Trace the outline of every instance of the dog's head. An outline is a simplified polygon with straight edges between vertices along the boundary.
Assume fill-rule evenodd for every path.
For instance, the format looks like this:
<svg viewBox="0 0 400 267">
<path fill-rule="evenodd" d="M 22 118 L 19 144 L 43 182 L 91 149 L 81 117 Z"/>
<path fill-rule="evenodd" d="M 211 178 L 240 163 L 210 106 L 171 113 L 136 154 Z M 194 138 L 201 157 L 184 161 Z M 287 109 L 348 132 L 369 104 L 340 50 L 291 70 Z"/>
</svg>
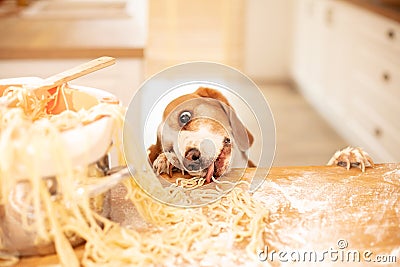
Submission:
<svg viewBox="0 0 400 267">
<path fill-rule="evenodd" d="M 171 160 L 171 163 L 177 168 L 187 171 L 190 175 L 205 177 L 209 181 L 211 176 L 218 177 L 225 173 L 231 166 L 234 151 L 240 151 L 241 155 L 235 155 L 241 157 L 246 156 L 245 152 L 250 147 L 253 142 L 252 136 L 239 119 L 226 98 L 219 92 L 213 89 L 201 87 L 193 93 L 181 96 L 169 103 L 165 109 L 163 116 L 163 121 L 158 130 L 158 137 L 157 144 L 162 146 L 161 152 L 172 152 L 177 156 L 178 160 Z M 155 157 L 150 154 L 150 160 Z"/>
</svg>

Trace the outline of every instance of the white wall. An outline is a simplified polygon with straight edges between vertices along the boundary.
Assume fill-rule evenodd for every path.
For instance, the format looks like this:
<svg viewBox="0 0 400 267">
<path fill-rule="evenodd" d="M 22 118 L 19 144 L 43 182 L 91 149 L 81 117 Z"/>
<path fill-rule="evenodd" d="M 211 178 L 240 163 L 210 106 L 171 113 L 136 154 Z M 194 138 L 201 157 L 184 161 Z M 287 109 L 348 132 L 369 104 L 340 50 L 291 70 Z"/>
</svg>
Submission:
<svg viewBox="0 0 400 267">
<path fill-rule="evenodd" d="M 284 81 L 290 79 L 291 44 L 293 8 L 294 0 L 246 0 L 245 21 L 244 72 L 250 77 L 258 81 Z"/>
</svg>

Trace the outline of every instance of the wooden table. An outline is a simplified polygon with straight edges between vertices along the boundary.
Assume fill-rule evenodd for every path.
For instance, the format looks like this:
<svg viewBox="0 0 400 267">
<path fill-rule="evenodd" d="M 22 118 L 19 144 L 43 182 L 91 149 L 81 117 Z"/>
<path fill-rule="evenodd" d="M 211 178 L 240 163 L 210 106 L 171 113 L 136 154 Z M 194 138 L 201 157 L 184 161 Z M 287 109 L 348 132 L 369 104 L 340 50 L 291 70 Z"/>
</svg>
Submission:
<svg viewBox="0 0 400 267">
<path fill-rule="evenodd" d="M 263 184 L 253 196 L 270 205 L 271 217 L 275 226 L 275 232 L 282 245 L 277 244 L 277 249 L 291 248 L 289 249 L 329 250 L 371 252 L 370 257 L 373 261 L 377 255 L 395 256 L 399 265 L 400 257 L 400 163 L 394 164 L 379 164 L 363 173 L 358 169 L 352 169 L 348 171 L 341 167 L 314 166 L 290 167 L 273 167 Z M 50 256 L 25 258 L 20 261 L 17 266 L 35 266 L 53 264 L 58 263 L 55 255 Z M 254 169 L 247 169 L 244 177 L 250 177 L 254 173 Z M 82 247 L 77 249 L 78 253 L 82 253 Z M 375 266 L 372 262 L 367 266 Z M 347 247 L 340 250 L 342 245 Z M 395 262 L 389 266 L 396 266 Z"/>
</svg>

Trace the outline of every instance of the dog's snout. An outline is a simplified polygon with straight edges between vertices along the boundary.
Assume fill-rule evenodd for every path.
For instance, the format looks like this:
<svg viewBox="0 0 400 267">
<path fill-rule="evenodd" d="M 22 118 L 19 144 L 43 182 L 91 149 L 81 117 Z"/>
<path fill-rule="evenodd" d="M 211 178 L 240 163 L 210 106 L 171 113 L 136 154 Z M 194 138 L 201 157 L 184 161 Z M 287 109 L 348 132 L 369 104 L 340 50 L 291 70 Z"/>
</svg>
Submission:
<svg viewBox="0 0 400 267">
<path fill-rule="evenodd" d="M 186 151 L 182 154 L 183 158 L 183 164 L 186 170 L 191 172 L 200 171 L 204 170 L 210 167 L 218 156 L 220 154 L 216 151 L 221 151 L 215 146 L 217 141 L 209 138 L 204 138 L 206 139 L 200 141 L 200 143 L 196 143 L 191 145 L 186 145 Z"/>
<path fill-rule="evenodd" d="M 184 163 L 185 168 L 189 171 L 199 171 L 201 166 L 200 160 L 201 156 L 201 152 L 196 148 L 190 148 L 185 154 L 185 159 L 183 163 Z"/>
<path fill-rule="evenodd" d="M 195 148 L 193 148 L 189 150 L 186 153 L 185 158 L 190 161 L 196 161 L 200 159 L 201 154 L 199 150 Z"/>
</svg>

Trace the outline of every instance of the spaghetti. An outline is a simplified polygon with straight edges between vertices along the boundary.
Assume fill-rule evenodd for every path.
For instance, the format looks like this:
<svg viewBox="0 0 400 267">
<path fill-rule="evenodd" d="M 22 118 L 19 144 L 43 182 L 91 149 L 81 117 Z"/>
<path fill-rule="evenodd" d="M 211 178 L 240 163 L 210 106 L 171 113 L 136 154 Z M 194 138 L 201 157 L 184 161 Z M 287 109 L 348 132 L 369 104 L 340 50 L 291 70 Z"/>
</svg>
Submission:
<svg viewBox="0 0 400 267">
<path fill-rule="evenodd" d="M 36 235 L 35 244 L 53 242 L 60 261 L 63 266 L 93 266 L 97 265 L 114 266 L 132 265 L 143 266 L 162 266 L 211 264 L 218 265 L 228 260 L 238 264 L 251 261 L 258 262 L 255 251 L 264 245 L 268 230 L 269 212 L 267 207 L 253 198 L 248 191 L 249 184 L 245 181 L 233 188 L 234 184 L 214 180 L 217 184 L 216 189 L 203 189 L 204 179 L 178 179 L 176 183 L 164 188 L 159 180 L 147 179 L 147 191 L 157 194 L 164 194 L 166 198 L 181 199 L 182 203 L 187 204 L 193 199 L 205 200 L 210 199 L 219 199 L 210 205 L 189 209 L 176 208 L 156 201 L 140 188 L 134 179 L 125 180 L 123 184 L 127 191 L 125 197 L 135 208 L 148 225 L 146 229 L 125 228 L 99 214 L 93 207 L 93 199 L 86 193 L 78 192 L 77 187 L 88 179 L 87 166 L 73 166 L 65 151 L 61 137 L 62 131 L 81 126 L 104 116 L 112 117 L 115 121 L 115 129 L 122 129 L 124 110 L 120 105 L 100 103 L 88 110 L 75 111 L 67 110 L 57 115 L 47 114 L 45 100 L 38 99 L 26 89 L 13 87 L 6 91 L 4 96 L 14 101 L 12 107 L 0 107 L 0 205 L 6 207 L 13 201 L 10 197 L 21 179 L 16 179 L 21 173 L 25 174 L 24 181 L 30 186 L 24 197 L 24 204 L 20 208 L 21 228 Z M 40 173 L 40 162 L 44 154 L 50 154 L 57 162 L 57 172 L 54 177 L 56 186 L 55 193 L 51 191 Z M 77 257 L 70 241 L 74 239 L 81 239 L 85 241 L 83 256 Z M 2 263 L 13 264 L 16 259 L 6 255 Z M 245 248 L 247 255 L 228 252 Z M 136 178 L 146 179 L 146 174 L 139 171 Z M 229 186 L 229 194 L 220 188 L 224 184 Z M 1 240 L 0 250 L 7 249 L 7 245 Z M 113 144 L 122 156 L 118 141 Z"/>
</svg>

